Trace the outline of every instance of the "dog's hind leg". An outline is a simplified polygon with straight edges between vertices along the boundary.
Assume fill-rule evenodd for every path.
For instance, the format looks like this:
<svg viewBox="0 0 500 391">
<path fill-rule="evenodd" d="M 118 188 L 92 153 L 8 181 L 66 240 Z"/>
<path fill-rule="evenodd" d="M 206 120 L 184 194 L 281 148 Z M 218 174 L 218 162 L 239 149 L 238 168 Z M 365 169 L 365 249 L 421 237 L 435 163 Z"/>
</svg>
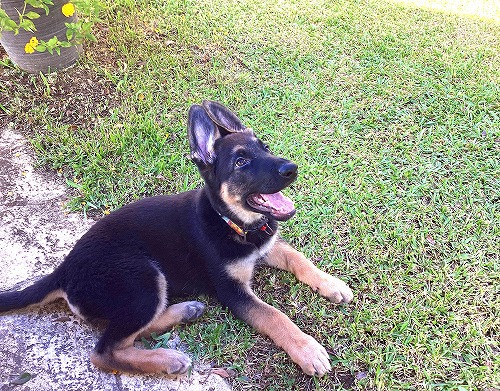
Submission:
<svg viewBox="0 0 500 391">
<path fill-rule="evenodd" d="M 175 350 L 159 348 L 152 350 L 134 348 L 134 340 L 146 331 L 150 332 L 164 330 L 163 326 L 173 325 L 184 319 L 182 315 L 198 315 L 197 311 L 189 312 L 190 305 L 177 304 L 169 307 L 162 313 L 146 305 L 141 308 L 134 307 L 132 302 L 126 313 L 121 313 L 120 318 L 113 318 L 99 341 L 91 356 L 93 364 L 103 369 L 111 371 L 115 370 L 136 373 L 162 373 L 170 375 L 186 374 L 191 365 L 191 359 L 183 353 Z M 151 320 L 145 324 L 141 320 L 148 318 Z"/>
<path fill-rule="evenodd" d="M 264 262 L 268 265 L 274 267 L 292 272 L 298 279 L 308 285 L 322 296 L 335 303 L 345 302 L 346 304 L 352 300 L 353 294 L 351 290 L 345 282 L 320 270 L 309 260 L 301 253 L 293 248 L 283 240 L 279 239 L 271 250 Z"/>
<path fill-rule="evenodd" d="M 100 289 L 99 294 L 93 297 L 92 306 L 80 295 L 80 301 L 76 300 L 77 296 L 68 295 L 70 303 L 82 310 L 84 314 L 99 310 L 110 321 L 91 355 L 91 360 L 93 364 L 105 370 L 138 373 L 162 373 L 170 375 L 185 374 L 191 366 L 191 359 L 183 353 L 175 350 L 161 348 L 152 350 L 134 348 L 134 341 L 140 333 L 156 325 L 165 313 L 170 312 L 165 309 L 167 302 L 167 286 L 165 278 L 156 268 L 149 263 L 136 259 L 137 266 L 122 261 L 123 268 L 127 268 L 127 275 L 117 274 L 111 274 L 107 276 L 114 284 L 109 284 L 106 291 Z M 180 307 L 172 307 L 171 314 L 175 314 Z M 92 294 L 92 290 L 88 290 L 86 298 Z M 110 273 L 116 273 L 116 269 L 112 269 Z M 107 280 L 100 280 L 101 285 Z M 113 282 L 112 277 L 117 277 Z"/>
<path fill-rule="evenodd" d="M 202 315 L 205 309 L 205 305 L 203 303 L 195 301 L 189 301 L 187 302 L 183 302 L 171 305 L 162 313 L 158 316 L 140 333 L 138 337 L 149 337 L 151 333 L 160 333 L 170 329 L 175 325 L 189 323 L 194 321 Z"/>
<path fill-rule="evenodd" d="M 161 373 L 171 375 L 177 375 L 186 373 L 191 366 L 191 359 L 183 353 L 172 349 L 165 349 L 161 348 L 150 350 L 140 349 L 133 346 L 134 341 L 138 333 L 134 333 L 128 337 L 102 350 L 99 349 L 99 345 L 91 354 L 91 360 L 93 364 L 104 370 L 137 373 Z M 115 330 L 114 326 L 110 325 L 103 336 L 103 338 L 109 337 Z"/>
</svg>

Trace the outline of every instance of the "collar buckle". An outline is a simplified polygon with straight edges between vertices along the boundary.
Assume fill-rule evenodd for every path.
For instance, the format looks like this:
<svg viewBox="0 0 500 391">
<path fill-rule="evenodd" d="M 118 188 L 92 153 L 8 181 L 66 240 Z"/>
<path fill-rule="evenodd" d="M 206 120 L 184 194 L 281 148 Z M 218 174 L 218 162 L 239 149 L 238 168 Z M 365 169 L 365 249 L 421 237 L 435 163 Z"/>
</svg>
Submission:
<svg viewBox="0 0 500 391">
<path fill-rule="evenodd" d="M 261 227 L 260 230 L 264 232 L 270 236 L 272 236 L 274 233 L 274 231 L 267 223 Z"/>
</svg>

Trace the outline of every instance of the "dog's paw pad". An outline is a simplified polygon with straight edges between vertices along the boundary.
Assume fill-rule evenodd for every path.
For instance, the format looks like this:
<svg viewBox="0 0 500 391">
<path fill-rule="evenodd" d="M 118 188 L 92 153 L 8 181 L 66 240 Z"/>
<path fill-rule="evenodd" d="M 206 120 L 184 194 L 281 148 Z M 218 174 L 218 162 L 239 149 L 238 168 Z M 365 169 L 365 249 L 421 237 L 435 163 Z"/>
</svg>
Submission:
<svg viewBox="0 0 500 391">
<path fill-rule="evenodd" d="M 205 310 L 205 306 L 203 303 L 196 301 L 192 301 L 186 303 L 185 311 L 183 319 L 184 322 L 192 322 L 202 316 Z"/>
</svg>

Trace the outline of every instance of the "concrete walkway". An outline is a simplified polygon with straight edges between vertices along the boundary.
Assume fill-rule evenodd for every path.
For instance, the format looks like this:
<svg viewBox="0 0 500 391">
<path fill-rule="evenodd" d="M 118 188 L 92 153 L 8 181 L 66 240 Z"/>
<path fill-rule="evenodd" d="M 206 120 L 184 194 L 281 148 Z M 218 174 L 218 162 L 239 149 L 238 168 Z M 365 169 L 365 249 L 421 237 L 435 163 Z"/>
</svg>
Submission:
<svg viewBox="0 0 500 391">
<path fill-rule="evenodd" d="M 87 324 L 72 314 L 64 303 L 53 303 L 42 308 L 26 309 L 0 316 L 0 391 L 13 390 L 19 391 L 32 390 L 40 391 L 107 390 L 111 391 L 126 390 L 203 390 L 217 391 L 231 389 L 220 376 L 194 372 L 191 376 L 173 380 L 163 376 L 147 376 L 106 373 L 97 369 L 90 363 L 89 354 L 99 335 L 99 330 Z M 31 150 L 22 136 L 9 128 L 0 129 L 0 291 L 26 286 L 30 282 L 52 271 L 62 260 L 79 237 L 91 226 L 92 222 L 76 214 L 64 214 L 63 204 L 67 200 L 66 187 L 57 175 L 34 169 Z M 22 385 L 15 385 L 10 383 L 25 371 L 34 377 Z"/>
</svg>

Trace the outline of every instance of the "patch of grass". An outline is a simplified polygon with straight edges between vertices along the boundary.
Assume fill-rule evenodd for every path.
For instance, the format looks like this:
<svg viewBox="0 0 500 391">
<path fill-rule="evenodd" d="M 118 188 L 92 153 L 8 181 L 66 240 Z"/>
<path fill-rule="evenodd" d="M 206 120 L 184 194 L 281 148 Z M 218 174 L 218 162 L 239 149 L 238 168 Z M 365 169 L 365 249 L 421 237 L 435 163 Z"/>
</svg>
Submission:
<svg viewBox="0 0 500 391">
<path fill-rule="evenodd" d="M 1 115 L 28 126 L 40 162 L 61 171 L 78 193 L 71 205 L 77 209 L 113 209 L 136 198 L 157 193 L 182 191 L 202 185 L 194 166 L 187 159 L 186 116 L 189 105 L 205 99 L 219 100 L 232 108 L 278 153 L 298 162 L 300 178 L 288 191 L 297 205 L 298 215 L 282 227 L 282 235 L 323 268 L 347 280 L 356 294 L 353 305 L 334 307 L 286 274 L 263 269 L 256 274 L 255 289 L 258 295 L 290 316 L 303 330 L 317 338 L 329 351 L 335 368 L 329 376 L 318 380 L 305 377 L 283 352 L 211 302 L 203 321 L 177 330 L 199 361 L 237 368 L 240 380 L 232 379 L 234 389 L 305 390 L 368 389 L 492 390 L 500 384 L 499 220 L 500 136 L 500 31 L 498 11 L 488 19 L 432 10 L 403 2 L 307 1 L 278 2 L 266 0 L 210 1 L 152 1 L 120 0 L 108 5 L 97 45 L 86 48 L 86 67 L 112 86 L 107 96 L 115 102 L 86 121 L 53 109 L 60 100 L 55 93 L 65 78 L 61 75 L 47 82 L 3 68 L 0 75 L 11 87 L 0 86 Z M 43 98 L 23 110 L 36 83 Z M 92 100 L 81 100 L 73 110 L 92 109 Z M 72 72 L 74 82 L 79 84 L 78 68 Z"/>
</svg>

